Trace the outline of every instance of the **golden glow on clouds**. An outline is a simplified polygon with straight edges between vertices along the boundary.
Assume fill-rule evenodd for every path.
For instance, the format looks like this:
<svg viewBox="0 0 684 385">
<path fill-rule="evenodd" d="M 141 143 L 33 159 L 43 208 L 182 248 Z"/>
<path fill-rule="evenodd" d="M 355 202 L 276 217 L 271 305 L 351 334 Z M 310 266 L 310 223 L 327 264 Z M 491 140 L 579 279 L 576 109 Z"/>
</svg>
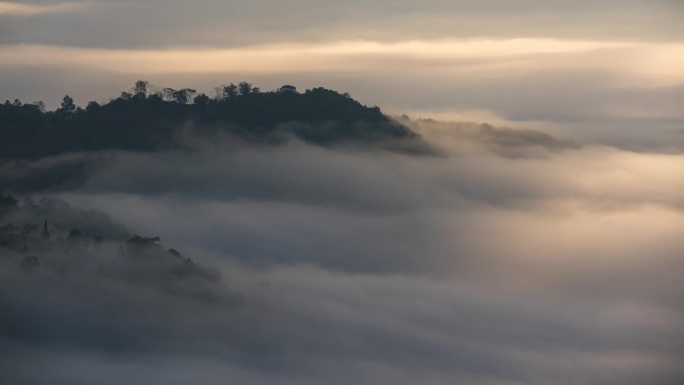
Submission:
<svg viewBox="0 0 684 385">
<path fill-rule="evenodd" d="M 50 5 L 33 5 L 8 2 L 0 2 L 0 16 L 3 15 L 31 16 L 44 13 L 55 13 L 76 11 L 85 7 L 85 3 L 79 3 L 69 2 Z"/>
<path fill-rule="evenodd" d="M 392 43 L 366 42 L 343 42 L 331 46 L 315 47 L 310 50 L 315 52 L 337 54 L 343 53 L 350 54 L 409 54 L 421 57 L 443 57 L 447 58 L 462 57 L 496 57 L 536 53 L 560 53 L 577 52 L 605 48 L 617 48 L 631 46 L 628 43 L 561 40 L 541 38 L 522 38 L 501 40 L 485 39 L 474 39 L 425 41 L 411 41 Z"/>
<path fill-rule="evenodd" d="M 316 44 L 286 44 L 228 49 L 190 49 L 184 48 L 164 50 L 114 50 L 34 45 L 5 45 L 0 51 L 0 66 L 42 65 L 47 66 L 71 66 L 122 73 L 142 74 L 197 73 L 231 73 L 354 72 L 408 74 L 461 78 L 472 80 L 520 76 L 532 73 L 575 72 L 594 71 L 608 74 L 608 78 L 617 79 L 621 85 L 654 87 L 684 84 L 684 43 L 655 44 L 526 38 L 498 40 L 486 39 L 471 39 L 386 43 L 363 41 Z"/>
</svg>

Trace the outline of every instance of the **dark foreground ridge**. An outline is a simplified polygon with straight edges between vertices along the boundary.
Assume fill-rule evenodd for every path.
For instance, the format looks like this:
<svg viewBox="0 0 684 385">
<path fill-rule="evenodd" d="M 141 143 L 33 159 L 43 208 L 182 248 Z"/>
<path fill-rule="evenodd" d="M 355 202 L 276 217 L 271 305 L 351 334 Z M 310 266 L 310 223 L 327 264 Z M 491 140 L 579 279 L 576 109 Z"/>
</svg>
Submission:
<svg viewBox="0 0 684 385">
<path fill-rule="evenodd" d="M 177 292 L 181 283 L 187 290 L 189 285 L 205 291 L 206 285 L 220 281 L 220 275 L 217 270 L 203 266 L 174 249 L 163 249 L 159 237 L 148 237 L 136 235 L 126 235 L 126 230 L 102 212 L 79 210 L 58 199 L 44 198 L 37 202 L 27 196 L 21 206 L 13 197 L 0 194 L 0 275 L 12 270 L 40 274 L 44 277 L 56 274 L 65 278 L 85 277 L 90 276 L 125 282 L 129 284 L 154 285 L 165 290 L 173 290 Z M 41 223 L 38 216 L 46 218 Z"/>
<path fill-rule="evenodd" d="M 249 142 L 277 144 L 292 136 L 313 144 L 326 145 L 344 142 L 374 143 L 387 140 L 417 140 L 417 135 L 407 128 L 384 115 L 378 107 L 366 107 L 346 94 L 323 88 L 309 89 L 300 94 L 293 86 L 285 86 L 276 91 L 262 92 L 248 83 L 233 84 L 217 87 L 215 96 L 211 98 L 192 89 L 177 90 L 156 87 L 139 80 L 131 90 L 105 104 L 90 101 L 85 109 L 75 105 L 71 97 L 65 96 L 60 107 L 54 111 L 45 111 L 44 102 L 25 104 L 18 100 L 0 105 L 0 159 L 33 159 L 70 152 L 109 150 L 153 151 L 183 146 L 179 138 L 189 132 L 196 135 L 229 134 Z"/>
</svg>

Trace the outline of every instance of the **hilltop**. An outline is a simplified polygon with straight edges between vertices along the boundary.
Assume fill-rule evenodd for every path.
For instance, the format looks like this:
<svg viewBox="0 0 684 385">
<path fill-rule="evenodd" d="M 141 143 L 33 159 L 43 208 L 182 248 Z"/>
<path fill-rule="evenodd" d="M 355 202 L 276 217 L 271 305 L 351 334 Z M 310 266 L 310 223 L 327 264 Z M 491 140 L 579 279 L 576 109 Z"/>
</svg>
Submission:
<svg viewBox="0 0 684 385">
<path fill-rule="evenodd" d="M 35 201 L 30 196 L 24 197 L 22 205 L 13 196 L 0 195 L 0 269 L 20 270 L 24 272 L 41 274 L 44 278 L 52 274 L 78 276 L 93 276 L 124 281 L 128 284 L 132 283 L 161 285 L 165 289 L 177 289 L 176 284 L 193 282 L 201 285 L 219 281 L 220 275 L 215 269 L 205 267 L 175 250 L 162 248 L 159 237 L 143 237 L 135 234 L 131 236 L 123 226 L 115 222 L 105 213 L 92 210 L 83 210 L 72 207 L 66 202 L 51 198 L 45 198 Z"/>
<path fill-rule="evenodd" d="M 182 147 L 181 137 L 189 132 L 195 135 L 230 134 L 248 142 L 278 144 L 294 136 L 304 141 L 318 145 L 327 145 L 344 142 L 376 143 L 387 140 L 410 141 L 417 140 L 418 136 L 408 128 L 384 115 L 378 107 L 370 107 L 363 105 L 346 94 L 323 88 L 312 88 L 300 93 L 292 86 L 285 86 L 276 91 L 264 92 L 246 82 L 218 87 L 213 98 L 189 88 L 178 90 L 153 86 L 145 81 L 138 81 L 132 89 L 105 103 L 90 102 L 84 109 L 75 105 L 72 97 L 64 96 L 60 107 L 54 111 L 45 111 L 44 102 L 25 104 L 18 100 L 0 105 L 0 159 L 32 159 L 72 152 L 110 150 L 151 151 Z"/>
</svg>

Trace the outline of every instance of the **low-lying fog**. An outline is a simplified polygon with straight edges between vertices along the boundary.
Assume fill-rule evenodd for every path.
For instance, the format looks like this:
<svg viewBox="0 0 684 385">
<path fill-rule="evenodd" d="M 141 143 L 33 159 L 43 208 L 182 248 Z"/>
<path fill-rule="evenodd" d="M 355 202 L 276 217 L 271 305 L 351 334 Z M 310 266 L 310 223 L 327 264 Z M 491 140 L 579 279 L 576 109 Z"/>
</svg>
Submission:
<svg viewBox="0 0 684 385">
<path fill-rule="evenodd" d="M 67 272 L 20 269 L 21 255 L 7 252 L 0 266 L 0 369 L 7 384 L 73 383 L 236 384 L 680 384 L 684 368 L 684 148 L 652 153 L 652 137 L 642 151 L 633 143 L 626 149 L 546 132 L 424 120 L 407 123 L 438 149 L 433 156 L 349 146 L 325 148 L 292 140 L 282 146 L 254 147 L 230 139 L 191 142 L 195 150 L 158 153 L 123 153 L 77 154 L 0 166 L 0 181 L 35 197 L 50 196 L 68 202 L 72 208 L 19 213 L 7 220 L 55 224 L 66 221 L 104 239 L 98 248 L 27 254 L 68 267 Z M 212 272 L 211 277 L 160 278 L 152 267 L 122 267 L 121 244 L 133 234 L 160 237 L 164 248 L 173 248 Z M 60 170 L 58 183 L 46 183 L 44 176 Z"/>
</svg>

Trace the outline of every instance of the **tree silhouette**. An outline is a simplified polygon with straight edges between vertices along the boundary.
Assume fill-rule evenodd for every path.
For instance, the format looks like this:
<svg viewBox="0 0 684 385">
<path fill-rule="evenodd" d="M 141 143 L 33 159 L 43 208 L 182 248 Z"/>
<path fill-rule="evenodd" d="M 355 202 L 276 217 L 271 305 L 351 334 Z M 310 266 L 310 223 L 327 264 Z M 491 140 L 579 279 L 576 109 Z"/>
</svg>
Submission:
<svg viewBox="0 0 684 385">
<path fill-rule="evenodd" d="M 196 94 L 196 90 L 187 88 L 185 88 L 178 91 L 174 92 L 173 97 L 174 101 L 175 101 L 180 104 L 186 104 L 190 103 L 193 99 L 194 94 Z"/>
<path fill-rule="evenodd" d="M 147 96 L 149 83 L 148 81 L 139 80 L 135 82 L 134 90 L 134 94 L 141 94 Z"/>
<path fill-rule="evenodd" d="M 41 113 L 45 113 L 46 111 L 46 106 L 44 102 L 42 101 L 37 101 L 32 103 L 32 105 L 36 107 Z"/>
<path fill-rule="evenodd" d="M 245 82 L 240 82 L 238 86 L 240 96 L 241 95 L 247 95 L 251 93 L 252 93 L 252 89 L 253 87 L 251 83 Z"/>
<path fill-rule="evenodd" d="M 230 85 L 224 85 L 223 88 L 222 100 L 228 99 L 232 99 L 238 96 L 239 94 L 238 90 L 238 86 L 233 83 L 228 84 Z"/>
<path fill-rule="evenodd" d="M 203 106 L 208 104 L 210 100 L 210 98 L 206 95 L 203 93 L 199 93 L 194 99 L 194 104 Z"/>
<path fill-rule="evenodd" d="M 76 111 L 77 107 L 74 103 L 74 100 L 69 95 L 65 95 L 61 103 L 61 107 L 59 110 L 64 117 L 71 118 L 74 114 Z"/>
</svg>

